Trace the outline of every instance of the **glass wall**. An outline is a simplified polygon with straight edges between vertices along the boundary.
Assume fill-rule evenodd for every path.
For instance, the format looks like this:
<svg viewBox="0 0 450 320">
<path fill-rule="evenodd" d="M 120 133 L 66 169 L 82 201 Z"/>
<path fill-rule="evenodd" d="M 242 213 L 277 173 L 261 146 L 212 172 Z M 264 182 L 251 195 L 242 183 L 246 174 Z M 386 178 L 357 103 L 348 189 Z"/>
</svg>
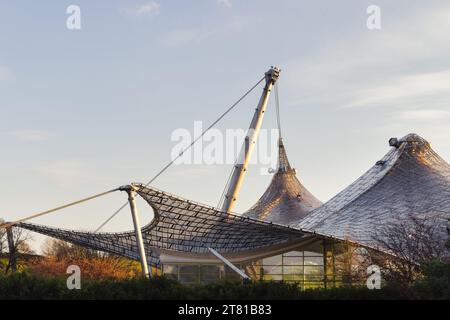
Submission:
<svg viewBox="0 0 450 320">
<path fill-rule="evenodd" d="M 281 281 L 294 282 L 304 288 L 309 288 L 330 287 L 335 285 L 336 279 L 335 273 L 333 244 L 320 240 L 315 242 L 278 255 L 270 256 L 261 259 L 251 260 L 235 266 L 245 271 L 253 280 L 272 281 Z M 209 283 L 223 279 L 240 281 L 241 279 L 239 275 L 223 264 L 193 264 L 186 263 L 182 264 L 163 264 L 163 274 L 167 277 L 179 280 L 184 283 Z"/>
<path fill-rule="evenodd" d="M 239 275 L 228 267 L 221 264 L 194 264 L 187 263 L 183 264 L 163 264 L 163 274 L 168 278 L 178 280 L 183 283 L 189 284 L 204 283 L 211 283 L 220 280 L 227 280 L 231 281 L 235 280 L 240 281 L 241 279 Z"/>
<path fill-rule="evenodd" d="M 319 242 L 306 247 L 261 259 L 261 260 L 252 261 L 243 265 L 245 272 L 256 280 L 297 282 L 300 286 L 307 288 L 320 287 L 324 287 L 324 276 L 325 270 L 323 254 L 323 247 Z"/>
</svg>

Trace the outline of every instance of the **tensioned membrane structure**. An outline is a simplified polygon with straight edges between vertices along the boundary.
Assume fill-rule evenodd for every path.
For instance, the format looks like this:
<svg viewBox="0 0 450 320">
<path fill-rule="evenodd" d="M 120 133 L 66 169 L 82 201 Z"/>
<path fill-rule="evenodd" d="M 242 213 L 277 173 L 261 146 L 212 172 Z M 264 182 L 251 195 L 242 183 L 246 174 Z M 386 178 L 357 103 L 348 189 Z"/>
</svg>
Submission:
<svg viewBox="0 0 450 320">
<path fill-rule="evenodd" d="M 346 239 L 370 246 L 378 246 L 375 240 L 376 231 L 390 224 L 408 220 L 409 214 L 421 218 L 429 218 L 434 215 L 440 223 L 442 234 L 446 237 L 446 228 L 450 213 L 450 165 L 435 152 L 427 141 L 416 134 L 409 134 L 401 139 L 386 155 L 358 179 L 323 205 L 295 223 L 292 227 L 339 239 Z"/>
<path fill-rule="evenodd" d="M 410 214 L 421 216 L 437 213 L 441 216 L 443 234 L 450 215 L 450 165 L 433 151 L 427 141 L 415 134 L 409 134 L 398 141 L 386 155 L 358 179 L 322 206 L 298 181 L 290 166 L 282 144 L 278 169 L 267 190 L 258 202 L 245 215 L 228 214 L 210 206 L 201 204 L 140 184 L 134 184 L 137 193 L 146 200 L 156 213 L 154 219 L 142 229 L 148 264 L 160 266 L 159 254 L 162 250 L 166 251 L 194 253 L 206 253 L 209 247 L 221 253 L 242 252 L 295 242 L 312 235 L 340 240 L 350 240 L 363 245 L 374 247 L 373 231 L 377 228 L 393 223 Z M 60 229 L 28 223 L 20 223 L 20 227 L 79 245 L 139 260 L 135 232 L 111 233 L 94 233 Z"/>
<path fill-rule="evenodd" d="M 276 171 L 268 188 L 254 206 L 244 213 L 245 216 L 281 224 L 288 225 L 303 218 L 313 210 L 319 207 L 322 203 L 310 192 L 301 184 L 296 175 L 296 170 L 292 168 L 288 159 L 285 147 L 282 139 L 280 138 L 278 143 L 279 147 L 278 165 Z"/>
<path fill-rule="evenodd" d="M 288 227 L 223 212 L 212 207 L 181 198 L 140 184 L 133 184 L 138 194 L 145 199 L 154 210 L 155 216 L 153 221 L 142 228 L 142 232 L 148 263 L 154 265 L 159 266 L 159 250 L 169 250 L 196 253 L 208 253 L 208 247 L 223 253 L 237 252 L 245 250 L 256 249 L 300 239 L 305 236 L 302 232 Z M 134 259 L 139 258 L 134 231 L 119 233 L 94 233 L 73 231 L 27 223 L 21 223 L 20 227 L 86 247 L 119 255 Z"/>
</svg>

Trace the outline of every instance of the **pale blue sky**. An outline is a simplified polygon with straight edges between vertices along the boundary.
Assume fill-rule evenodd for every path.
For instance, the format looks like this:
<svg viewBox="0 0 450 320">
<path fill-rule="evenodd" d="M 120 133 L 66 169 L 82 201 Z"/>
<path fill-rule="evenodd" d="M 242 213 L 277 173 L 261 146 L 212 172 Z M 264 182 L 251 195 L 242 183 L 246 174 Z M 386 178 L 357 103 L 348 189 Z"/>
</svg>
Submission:
<svg viewBox="0 0 450 320">
<path fill-rule="evenodd" d="M 147 182 L 169 159 L 172 146 L 170 135 L 177 128 L 192 129 L 194 120 L 212 121 L 263 75 L 270 65 L 279 65 L 283 70 L 279 81 L 282 119 L 286 147 L 292 164 L 297 168 L 300 180 L 320 199 L 326 201 L 358 177 L 388 151 L 387 138 L 416 132 L 431 142 L 434 149 L 446 160 L 450 160 L 450 38 L 450 3 L 446 1 L 332 1 L 197 0 L 193 1 L 8 1 L 0 0 L 0 139 L 1 151 L 0 216 L 12 220 L 92 194 L 134 181 Z M 227 165 L 220 166 L 193 165 L 173 167 L 155 182 L 154 186 L 207 204 L 216 205 L 231 167 Z M 109 216 L 127 197 L 118 193 L 92 203 L 35 220 L 35 222 L 70 228 L 93 229 Z M 242 212 L 255 202 L 270 181 L 256 166 L 251 166 L 236 209 Z M 260 88 L 222 123 L 221 128 L 245 128 L 249 123 L 260 93 Z M 82 31 L 69 31 L 66 27 L 66 7 L 71 4 L 80 5 L 82 14 Z M 381 31 L 371 31 L 366 28 L 366 9 L 371 3 L 381 7 Z M 131 230 L 131 218 L 127 208 L 105 230 Z M 274 107 L 272 100 L 264 124 L 265 129 L 276 127 Z M 140 202 L 142 222 L 150 220 L 150 210 Z"/>
</svg>

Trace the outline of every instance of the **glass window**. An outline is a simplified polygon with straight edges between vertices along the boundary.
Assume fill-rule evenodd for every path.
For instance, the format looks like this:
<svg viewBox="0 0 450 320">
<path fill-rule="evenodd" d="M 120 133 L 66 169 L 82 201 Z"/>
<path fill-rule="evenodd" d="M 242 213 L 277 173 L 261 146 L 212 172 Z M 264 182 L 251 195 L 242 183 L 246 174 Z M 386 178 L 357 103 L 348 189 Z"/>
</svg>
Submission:
<svg viewBox="0 0 450 320">
<path fill-rule="evenodd" d="M 283 281 L 296 282 L 302 282 L 304 278 L 303 275 L 303 274 L 296 275 L 294 274 L 284 274 L 283 277 Z"/>
<path fill-rule="evenodd" d="M 164 274 L 164 275 L 167 279 L 178 280 L 179 280 L 178 278 L 178 274 Z"/>
<path fill-rule="evenodd" d="M 314 276 L 323 277 L 323 267 L 321 266 L 304 266 L 304 272 L 305 276 L 309 276 L 314 277 Z"/>
<path fill-rule="evenodd" d="M 194 274 L 180 273 L 179 277 L 179 281 L 183 283 L 192 284 L 199 283 L 199 276 L 198 274 Z"/>
<path fill-rule="evenodd" d="M 304 261 L 304 265 L 306 266 L 311 265 L 311 266 L 318 265 L 323 265 L 323 257 L 306 257 L 305 255 Z"/>
<path fill-rule="evenodd" d="M 200 268 L 200 279 L 202 283 L 208 283 L 218 281 L 220 278 L 221 270 L 221 266 L 217 265 L 202 265 Z"/>
<path fill-rule="evenodd" d="M 324 285 L 325 271 L 324 263 L 326 262 L 327 270 L 327 279 L 334 278 L 334 260 L 333 253 L 329 249 L 324 257 L 323 246 L 323 241 L 316 241 L 305 246 L 299 247 L 295 250 L 290 251 L 282 254 L 269 257 L 259 260 L 250 261 L 244 265 L 246 273 L 253 279 L 257 280 L 261 279 L 264 280 L 297 282 L 301 287 L 305 283 L 304 287 L 321 287 Z"/>
<path fill-rule="evenodd" d="M 283 257 L 283 265 L 303 265 L 303 257 L 295 257 L 289 256 L 287 257 Z"/>
<path fill-rule="evenodd" d="M 303 252 L 301 251 L 292 251 L 284 253 L 285 258 L 287 256 L 292 256 L 301 257 L 303 256 Z"/>
<path fill-rule="evenodd" d="M 321 257 L 323 256 L 322 252 L 321 252 L 305 251 L 304 254 L 305 258 L 306 256 L 311 257 Z"/>
<path fill-rule="evenodd" d="M 187 283 L 198 283 L 199 281 L 199 266 L 197 265 L 180 265 L 179 268 L 179 278 L 180 282 Z"/>
<path fill-rule="evenodd" d="M 242 279 L 240 275 L 238 273 L 227 266 L 225 266 L 225 279 L 229 281 L 239 281 Z M 240 268 L 239 264 L 238 266 L 237 264 L 236 267 Z"/>
<path fill-rule="evenodd" d="M 263 276 L 263 280 L 270 281 L 280 281 L 284 278 L 283 277 L 280 273 L 279 275 L 274 275 L 268 274 Z"/>
<path fill-rule="evenodd" d="M 282 273 L 282 267 L 280 266 L 265 266 L 264 265 L 263 270 L 264 275 L 269 274 L 273 274 L 271 275 L 277 274 L 281 275 Z"/>
<path fill-rule="evenodd" d="M 303 275 L 303 266 L 283 266 L 283 274 L 286 275 Z"/>
<path fill-rule="evenodd" d="M 282 255 L 276 255 L 278 256 L 274 256 L 266 258 L 263 259 L 263 264 L 266 265 L 281 265 L 282 263 Z"/>
<path fill-rule="evenodd" d="M 180 273 L 198 273 L 199 266 L 197 265 L 180 265 Z"/>
<path fill-rule="evenodd" d="M 165 265 L 163 266 L 164 272 L 164 274 L 177 274 L 178 272 L 178 266 L 176 265 Z"/>
</svg>

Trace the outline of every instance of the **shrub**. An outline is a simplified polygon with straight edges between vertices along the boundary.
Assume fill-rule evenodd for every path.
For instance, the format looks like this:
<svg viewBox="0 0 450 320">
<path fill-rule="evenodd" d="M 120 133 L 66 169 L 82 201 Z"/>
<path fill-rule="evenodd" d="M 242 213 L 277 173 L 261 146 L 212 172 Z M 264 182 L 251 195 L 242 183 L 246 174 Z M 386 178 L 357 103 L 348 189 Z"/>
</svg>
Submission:
<svg viewBox="0 0 450 320">
<path fill-rule="evenodd" d="M 82 280 L 82 290 L 68 290 L 66 286 L 66 277 L 49 278 L 38 276 L 25 272 L 0 277 L 0 299 L 130 299 L 177 300 L 194 300 L 198 299 L 217 300 L 237 299 L 242 300 L 259 300 L 272 299 L 276 300 L 319 299 L 393 299 L 405 298 L 390 288 L 385 288 L 381 290 L 369 290 L 363 287 L 357 288 L 313 289 L 302 291 L 296 284 L 279 282 L 250 282 L 246 283 L 236 282 L 221 282 L 204 285 L 183 285 L 176 281 L 160 277 L 150 279 L 136 278 L 132 279 Z"/>
<path fill-rule="evenodd" d="M 448 263 L 438 261 L 434 261 L 423 265 L 424 275 L 423 279 L 416 282 L 413 287 L 414 291 L 417 295 L 418 298 L 425 299 L 450 299 L 450 264 Z"/>
</svg>

